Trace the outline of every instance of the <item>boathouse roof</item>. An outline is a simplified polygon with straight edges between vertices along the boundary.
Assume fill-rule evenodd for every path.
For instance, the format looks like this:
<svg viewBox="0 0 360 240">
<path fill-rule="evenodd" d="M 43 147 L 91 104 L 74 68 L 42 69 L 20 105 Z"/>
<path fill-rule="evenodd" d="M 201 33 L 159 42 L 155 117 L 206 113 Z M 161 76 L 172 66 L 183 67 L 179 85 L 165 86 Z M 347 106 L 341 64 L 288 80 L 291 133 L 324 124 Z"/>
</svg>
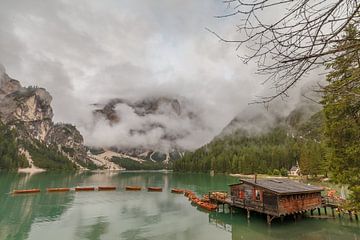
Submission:
<svg viewBox="0 0 360 240">
<path fill-rule="evenodd" d="M 244 183 L 245 183 L 262 188 L 263 188 L 280 195 L 289 195 L 293 194 L 308 193 L 324 191 L 322 187 L 315 186 L 302 183 L 288 179 L 258 179 L 257 178 L 256 183 L 254 179 L 240 179 L 240 183 L 232 185 L 236 185 Z"/>
</svg>

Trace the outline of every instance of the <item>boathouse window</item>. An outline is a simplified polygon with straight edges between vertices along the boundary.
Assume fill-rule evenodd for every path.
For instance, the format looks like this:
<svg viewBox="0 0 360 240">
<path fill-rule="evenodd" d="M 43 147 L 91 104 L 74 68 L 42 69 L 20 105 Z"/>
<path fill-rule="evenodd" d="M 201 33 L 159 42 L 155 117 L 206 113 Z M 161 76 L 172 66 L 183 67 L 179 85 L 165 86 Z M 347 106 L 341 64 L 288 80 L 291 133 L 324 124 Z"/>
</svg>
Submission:
<svg viewBox="0 0 360 240">
<path fill-rule="evenodd" d="M 244 191 L 245 190 L 240 190 L 239 193 L 239 197 L 240 199 L 244 199 L 244 194 L 245 196 Z"/>
<path fill-rule="evenodd" d="M 255 190 L 255 199 L 258 201 L 262 200 L 261 199 L 261 194 L 260 190 Z"/>
</svg>

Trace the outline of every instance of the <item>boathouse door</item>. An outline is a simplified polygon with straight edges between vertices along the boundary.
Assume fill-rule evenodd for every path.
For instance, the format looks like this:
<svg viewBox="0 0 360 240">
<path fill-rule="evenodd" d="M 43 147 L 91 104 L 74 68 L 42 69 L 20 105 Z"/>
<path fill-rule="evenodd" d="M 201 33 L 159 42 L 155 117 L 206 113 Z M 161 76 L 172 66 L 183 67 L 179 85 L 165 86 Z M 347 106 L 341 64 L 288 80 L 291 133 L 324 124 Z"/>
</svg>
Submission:
<svg viewBox="0 0 360 240">
<path fill-rule="evenodd" d="M 268 210 L 275 211 L 277 211 L 277 204 L 278 204 L 277 200 L 277 196 L 274 194 L 264 191 L 263 194 L 263 200 L 264 208 Z"/>
<path fill-rule="evenodd" d="M 245 201 L 250 202 L 252 201 L 253 195 L 253 189 L 247 188 L 245 190 Z"/>
</svg>

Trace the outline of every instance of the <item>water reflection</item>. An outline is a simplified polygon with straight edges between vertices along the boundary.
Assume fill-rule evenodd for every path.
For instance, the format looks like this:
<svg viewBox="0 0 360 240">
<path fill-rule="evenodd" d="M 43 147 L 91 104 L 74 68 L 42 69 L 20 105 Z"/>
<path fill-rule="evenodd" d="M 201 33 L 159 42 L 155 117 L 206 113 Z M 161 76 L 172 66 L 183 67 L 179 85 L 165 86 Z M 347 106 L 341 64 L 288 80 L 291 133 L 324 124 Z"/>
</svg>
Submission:
<svg viewBox="0 0 360 240">
<path fill-rule="evenodd" d="M 282 224 L 274 224 L 269 228 L 263 216 L 253 214 L 250 221 L 246 220 L 246 215 L 240 212 L 232 215 L 219 212 L 211 213 L 197 209 L 182 195 L 171 194 L 169 190 L 173 187 L 185 188 L 195 191 L 199 196 L 212 190 L 227 190 L 227 184 L 236 183 L 236 179 L 225 175 L 211 176 L 203 174 L 184 174 L 164 172 L 139 172 L 93 173 L 87 172 L 79 174 L 51 173 L 40 173 L 30 177 L 26 175 L 0 173 L 0 239 L 28 239 L 33 240 L 49 239 L 53 240 L 76 239 L 154 239 L 158 240 L 211 239 L 327 239 L 353 239 L 360 238 L 359 228 L 355 222 L 350 222 L 344 219 L 326 220 L 306 219 L 298 222 L 288 221 Z M 31 188 L 35 187 L 44 190 L 48 187 L 63 187 L 86 186 L 91 185 L 95 186 L 104 185 L 114 185 L 119 187 L 118 191 L 100 192 L 43 193 L 23 196 L 13 196 L 8 194 L 12 189 L 21 188 Z M 127 192 L 123 190 L 126 185 L 155 186 L 163 186 L 164 192 Z"/>
<path fill-rule="evenodd" d="M 106 217 L 99 217 L 95 219 L 95 223 L 89 225 L 83 226 L 79 226 L 77 231 L 76 236 L 81 239 L 96 240 L 100 240 L 102 235 L 106 234 L 109 228 L 109 224 L 111 224 L 108 222 Z"/>
<path fill-rule="evenodd" d="M 270 226 L 267 225 L 264 216 L 255 214 L 248 220 L 245 212 L 239 212 L 232 215 L 228 213 L 217 212 L 209 213 L 209 223 L 217 228 L 230 232 L 233 240 L 244 239 L 250 239 L 254 240 L 259 239 L 293 239 L 328 240 L 349 239 L 360 240 L 360 230 L 357 222 L 352 222 L 348 219 L 330 219 L 326 220 L 322 219 L 314 219 L 304 218 L 296 222 L 290 218 L 285 220 L 283 223 L 275 222 Z"/>
<path fill-rule="evenodd" d="M 0 202 L 0 239 L 27 239 L 32 223 L 46 221 L 53 221 L 59 218 L 70 205 L 73 200 L 73 195 L 65 194 L 58 194 L 54 195 L 46 194 L 31 194 L 24 196 L 14 196 L 9 193 L 14 189 L 37 188 L 45 189 L 51 182 L 45 181 L 43 175 L 39 174 L 30 176 L 29 174 L 15 174 L 1 173 L 0 178 L 0 191 L 1 195 Z M 54 184 L 66 185 L 72 176 L 70 176 L 52 179 Z"/>
</svg>

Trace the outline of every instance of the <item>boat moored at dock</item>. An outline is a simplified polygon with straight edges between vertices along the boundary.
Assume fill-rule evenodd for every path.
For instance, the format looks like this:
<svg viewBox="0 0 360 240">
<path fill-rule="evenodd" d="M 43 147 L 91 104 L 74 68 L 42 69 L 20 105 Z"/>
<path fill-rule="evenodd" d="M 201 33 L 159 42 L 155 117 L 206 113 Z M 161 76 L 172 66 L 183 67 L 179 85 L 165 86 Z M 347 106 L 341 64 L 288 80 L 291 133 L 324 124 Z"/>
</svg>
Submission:
<svg viewBox="0 0 360 240">
<path fill-rule="evenodd" d="M 174 188 L 170 190 L 172 191 L 170 192 L 178 194 L 182 194 L 186 191 L 183 189 Z"/>
</svg>

